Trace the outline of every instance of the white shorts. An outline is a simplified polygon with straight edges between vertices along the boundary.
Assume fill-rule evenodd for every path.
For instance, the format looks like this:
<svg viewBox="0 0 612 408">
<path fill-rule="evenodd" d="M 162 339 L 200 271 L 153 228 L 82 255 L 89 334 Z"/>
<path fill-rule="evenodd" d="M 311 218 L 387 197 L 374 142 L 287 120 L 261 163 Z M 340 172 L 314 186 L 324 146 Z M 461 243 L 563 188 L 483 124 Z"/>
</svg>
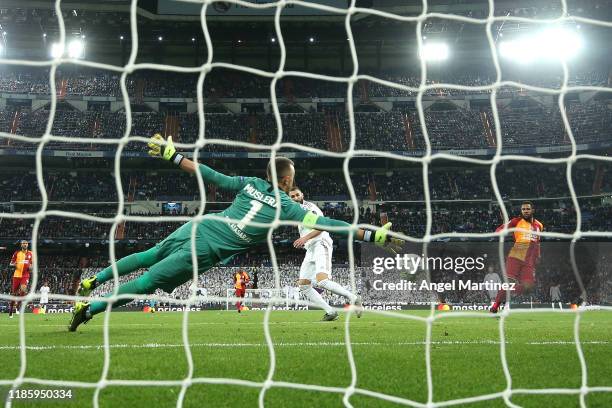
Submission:
<svg viewBox="0 0 612 408">
<path fill-rule="evenodd" d="M 40 304 L 47 304 L 48 302 L 48 297 L 41 297 L 40 300 Z"/>
<path fill-rule="evenodd" d="M 310 248 L 307 251 L 300 269 L 299 279 L 306 279 L 311 281 L 311 283 L 316 282 L 316 275 L 319 273 L 326 273 L 330 279 L 331 277 L 332 254 L 333 248 L 328 242 L 321 241 L 316 243 Z"/>
</svg>

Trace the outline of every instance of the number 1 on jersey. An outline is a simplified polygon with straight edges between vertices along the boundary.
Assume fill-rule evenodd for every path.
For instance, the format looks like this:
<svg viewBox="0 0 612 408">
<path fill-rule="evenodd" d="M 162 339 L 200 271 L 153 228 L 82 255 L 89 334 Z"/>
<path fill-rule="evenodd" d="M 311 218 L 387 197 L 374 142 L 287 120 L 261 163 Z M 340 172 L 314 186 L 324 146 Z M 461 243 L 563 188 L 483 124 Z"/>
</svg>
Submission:
<svg viewBox="0 0 612 408">
<path fill-rule="evenodd" d="M 238 229 L 243 230 L 248 223 L 251 222 L 259 210 L 263 207 L 263 203 L 260 202 L 256 200 L 251 200 L 250 202 L 251 206 L 250 210 L 248 212 L 241 220 L 237 225 Z"/>
</svg>

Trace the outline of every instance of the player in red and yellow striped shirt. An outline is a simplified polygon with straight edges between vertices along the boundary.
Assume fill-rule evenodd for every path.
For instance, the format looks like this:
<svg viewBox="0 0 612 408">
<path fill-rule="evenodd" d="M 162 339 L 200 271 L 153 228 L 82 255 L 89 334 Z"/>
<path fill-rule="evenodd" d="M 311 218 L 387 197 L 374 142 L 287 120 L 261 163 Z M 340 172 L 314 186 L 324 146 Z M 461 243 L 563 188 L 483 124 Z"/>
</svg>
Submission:
<svg viewBox="0 0 612 408">
<path fill-rule="evenodd" d="M 15 268 L 13 275 L 11 290 L 11 295 L 16 296 L 24 296 L 27 292 L 27 286 L 29 282 L 31 267 L 32 269 L 33 256 L 32 252 L 28 249 L 28 241 L 22 239 L 21 244 L 21 249 L 14 253 L 11 259 L 10 266 Z M 16 302 L 11 300 L 9 307 L 9 318 L 12 318 Z M 20 307 L 21 302 L 17 302 L 17 308 Z"/>
<path fill-rule="evenodd" d="M 528 231 L 516 231 L 513 233 L 515 242 L 506 259 L 506 274 L 510 283 L 515 283 L 514 290 L 515 296 L 532 291 L 535 284 L 535 269 L 540 259 L 540 236 L 534 233 L 543 232 L 544 226 L 540 221 L 534 218 L 534 204 L 528 201 L 521 203 L 521 216 L 511 219 L 507 225 L 507 228 L 520 228 Z M 499 290 L 490 312 L 497 313 L 499 306 L 506 301 L 506 290 Z M 503 224 L 496 229 L 497 233 L 504 228 Z"/>
<path fill-rule="evenodd" d="M 243 298 L 245 297 L 246 289 L 247 285 L 250 281 L 249 275 L 244 270 L 240 270 L 235 273 L 233 277 L 235 292 L 236 297 Z M 240 313 L 242 309 L 242 301 L 238 301 L 236 304 L 237 310 Z"/>
</svg>

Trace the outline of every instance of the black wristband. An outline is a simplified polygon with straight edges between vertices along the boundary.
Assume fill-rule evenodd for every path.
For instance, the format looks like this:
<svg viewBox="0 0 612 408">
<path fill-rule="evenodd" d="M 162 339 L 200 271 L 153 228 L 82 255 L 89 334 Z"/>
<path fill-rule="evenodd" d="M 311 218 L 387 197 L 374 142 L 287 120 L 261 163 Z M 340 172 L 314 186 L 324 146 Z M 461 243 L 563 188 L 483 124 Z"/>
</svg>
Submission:
<svg viewBox="0 0 612 408">
<path fill-rule="evenodd" d="M 181 162 L 184 158 L 185 157 L 181 154 L 177 152 L 175 152 L 172 156 L 170 160 L 175 164 L 179 166 Z"/>
</svg>

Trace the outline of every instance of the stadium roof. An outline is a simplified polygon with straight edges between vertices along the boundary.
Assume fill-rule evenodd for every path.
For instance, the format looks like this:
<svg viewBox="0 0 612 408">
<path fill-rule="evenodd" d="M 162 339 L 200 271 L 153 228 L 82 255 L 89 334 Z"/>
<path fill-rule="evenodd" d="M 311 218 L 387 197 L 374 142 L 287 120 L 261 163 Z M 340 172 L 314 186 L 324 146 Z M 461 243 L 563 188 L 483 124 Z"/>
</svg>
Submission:
<svg viewBox="0 0 612 408">
<path fill-rule="evenodd" d="M 194 65 L 200 65 L 207 54 L 199 13 L 189 13 L 190 7 L 173 10 L 170 5 L 183 3 L 160 1 L 138 1 L 138 31 L 139 57 L 159 62 L 170 59 L 193 60 Z M 106 61 L 119 55 L 125 60 L 129 54 L 131 43 L 130 16 L 130 0 L 103 0 L 92 2 L 63 0 L 61 4 L 67 38 L 78 36 L 86 40 L 88 60 L 94 54 L 99 54 L 98 61 L 118 64 L 123 61 Z M 272 60 L 278 59 L 279 51 L 277 36 L 272 16 L 223 12 L 231 3 L 216 2 L 209 8 L 207 23 L 215 51 L 215 57 L 230 62 L 243 55 Z M 15 0 L 4 0 L 0 13 L 0 29 L 7 33 L 4 39 L 5 57 L 36 59 L 48 59 L 50 45 L 59 38 L 59 27 L 53 1 Z M 406 61 L 406 65 L 418 66 L 416 32 L 416 24 L 377 16 L 366 13 L 357 13 L 351 17 L 351 26 L 360 61 L 371 61 L 366 64 L 372 67 L 388 66 L 389 62 Z M 287 12 L 281 15 L 281 29 L 288 57 L 305 61 L 316 57 L 337 61 L 339 56 L 345 60 L 340 65 L 350 65 L 350 57 L 343 15 L 298 15 Z M 421 31 L 424 39 L 447 41 L 455 58 L 452 62 L 454 68 L 464 65 L 491 63 L 490 48 L 487 40 L 485 24 L 474 24 L 447 18 L 429 18 L 422 23 Z M 547 2 L 514 1 L 495 3 L 496 15 L 545 18 L 559 16 L 561 9 Z M 451 13 L 474 18 L 485 18 L 488 14 L 488 1 L 474 0 L 467 4 L 462 0 L 429 0 L 429 12 Z M 421 1 L 400 2 L 389 0 L 359 1 L 357 5 L 407 16 L 417 16 L 422 10 Z M 584 25 L 583 30 L 589 33 L 590 52 L 609 59 L 611 29 Z M 606 3 L 591 2 L 584 4 L 569 2 L 570 15 L 596 16 L 600 19 L 611 19 L 612 8 Z M 533 29 L 534 25 L 514 21 L 496 22 L 491 29 L 497 40 L 502 34 L 507 37 Z M 343 0 L 317 0 L 326 4 L 345 8 L 347 3 Z"/>
</svg>

